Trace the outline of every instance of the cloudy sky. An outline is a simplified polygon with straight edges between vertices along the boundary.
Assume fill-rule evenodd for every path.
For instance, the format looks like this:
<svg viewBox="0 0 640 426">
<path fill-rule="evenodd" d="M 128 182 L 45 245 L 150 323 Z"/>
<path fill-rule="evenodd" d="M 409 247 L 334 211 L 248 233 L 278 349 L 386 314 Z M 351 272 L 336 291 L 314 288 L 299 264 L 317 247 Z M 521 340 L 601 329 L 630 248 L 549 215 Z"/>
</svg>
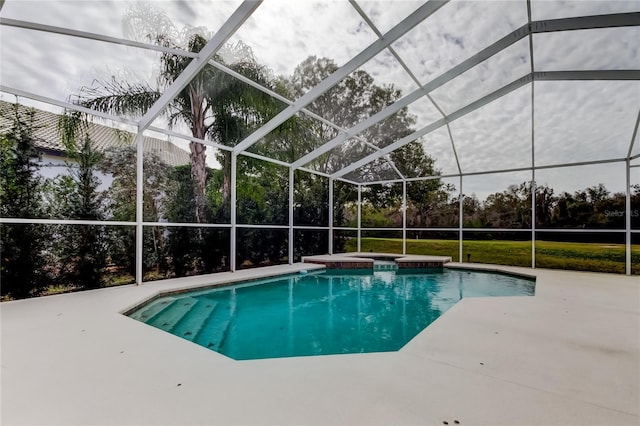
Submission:
<svg viewBox="0 0 640 426">
<path fill-rule="evenodd" d="M 537 166 L 625 157 L 640 106 L 640 81 L 574 81 L 570 82 L 535 82 L 534 88 L 535 103 L 532 112 L 531 83 L 451 123 L 451 131 L 463 172 L 475 172 L 531 166 L 532 155 L 532 123 L 535 129 L 535 157 Z M 159 54 L 129 47 L 1 26 L 1 84 L 63 101 L 96 78 L 124 77 L 154 82 Z M 309 56 L 329 57 L 341 66 L 377 39 L 375 32 L 347 1 L 265 0 L 229 41 L 242 41 L 252 47 L 258 61 L 271 69 L 275 75 L 291 75 L 296 65 Z M 526 2 L 522 0 L 504 1 L 452 1 L 391 45 L 421 85 L 426 83 L 527 22 Z M 533 37 L 535 71 L 575 70 L 640 69 L 640 27 L 539 34 Z M 0 16 L 119 37 L 129 36 L 123 26 L 123 17 L 133 1 L 52 1 L 6 0 Z M 445 113 L 450 113 L 531 72 L 528 38 L 522 40 L 432 92 L 433 99 Z M 241 2 L 237 1 L 155 1 L 148 2 L 157 9 L 165 11 L 177 28 L 202 26 L 215 33 Z M 601 183 L 615 191 L 623 190 L 625 179 L 623 163 L 537 171 L 537 179 L 560 190 L 572 191 Z M 531 18 L 539 20 L 598 14 L 640 11 L 640 1 L 533 1 Z M 361 1 L 357 3 L 383 35 L 423 3 L 412 1 Z M 361 67 L 382 84 L 393 84 L 407 94 L 419 86 L 387 49 Z M 444 174 L 458 173 L 447 128 L 442 128 L 421 139 Z M 465 180 L 465 192 L 483 195 L 529 179 L 531 172 L 476 176 Z M 430 100 L 423 98 L 411 105 L 409 111 L 417 116 L 417 129 L 442 118 Z M 634 154 L 640 153 L 640 141 L 635 142 Z M 2 99 L 13 100 L 12 96 L 2 93 Z"/>
</svg>

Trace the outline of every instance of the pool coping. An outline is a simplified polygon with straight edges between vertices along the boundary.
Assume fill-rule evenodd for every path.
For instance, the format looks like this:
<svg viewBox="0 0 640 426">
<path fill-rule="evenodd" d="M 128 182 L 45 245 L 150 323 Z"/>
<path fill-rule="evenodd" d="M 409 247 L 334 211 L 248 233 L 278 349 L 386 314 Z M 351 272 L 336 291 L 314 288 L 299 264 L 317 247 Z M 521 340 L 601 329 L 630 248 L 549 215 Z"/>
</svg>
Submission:
<svg viewBox="0 0 640 426">
<path fill-rule="evenodd" d="M 452 261 L 452 258 L 448 256 L 437 256 L 406 254 L 387 253 L 379 252 L 350 252 L 346 253 L 305 256 L 301 259 L 303 263 L 320 264 L 324 265 L 330 269 L 350 269 L 373 268 L 375 260 L 386 259 L 394 260 L 399 269 L 412 268 L 441 268 L 446 264 Z"/>
<path fill-rule="evenodd" d="M 264 275 L 243 277 L 239 275 L 232 275 L 227 279 L 212 283 L 210 282 L 205 283 L 193 284 L 174 289 L 159 290 L 155 293 L 136 303 L 119 311 L 120 314 L 127 316 L 144 305 L 151 302 L 156 299 L 167 296 L 181 294 L 193 291 L 205 290 L 232 286 L 244 283 L 249 283 L 257 281 L 272 279 L 301 274 L 299 273 L 316 272 L 326 269 L 323 265 L 308 265 L 308 268 L 303 268 L 293 271 L 289 271 L 268 273 Z M 199 277 L 204 277 L 217 274 L 208 274 Z M 165 280 L 157 280 L 160 281 L 167 281 Z"/>
<path fill-rule="evenodd" d="M 520 278 L 530 279 L 535 281 L 537 278 L 537 274 L 519 271 L 508 270 L 509 265 L 499 266 L 501 265 L 492 265 L 476 264 L 451 262 L 451 263 L 444 265 L 445 268 L 457 270 L 468 270 L 478 272 L 484 272 Z"/>
</svg>

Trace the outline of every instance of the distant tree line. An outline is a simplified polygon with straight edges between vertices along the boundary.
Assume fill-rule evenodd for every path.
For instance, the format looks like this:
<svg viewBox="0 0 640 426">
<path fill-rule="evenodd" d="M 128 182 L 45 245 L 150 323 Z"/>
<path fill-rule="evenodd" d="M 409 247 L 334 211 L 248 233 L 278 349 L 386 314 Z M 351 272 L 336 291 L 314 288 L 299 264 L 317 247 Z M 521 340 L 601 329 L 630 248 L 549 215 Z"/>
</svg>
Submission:
<svg viewBox="0 0 640 426">
<path fill-rule="evenodd" d="M 535 227 L 541 229 L 624 229 L 626 225 L 626 194 L 621 192 L 611 193 L 602 183 L 571 193 L 565 191 L 556 195 L 553 188 L 543 184 L 537 184 L 535 188 L 536 208 Z M 531 182 L 524 182 L 517 185 L 511 185 L 504 191 L 491 194 L 482 202 L 473 194 L 463 196 L 463 227 L 468 228 L 485 228 L 528 229 L 532 228 L 532 209 Z M 457 228 L 459 224 L 459 198 L 452 185 L 445 187 L 440 181 L 436 181 L 434 188 L 430 191 L 414 193 L 411 189 L 412 182 L 407 184 L 407 227 L 412 228 Z M 365 202 L 362 208 L 362 224 L 366 227 L 402 227 L 401 194 L 397 195 L 389 205 L 380 204 L 379 196 L 369 197 L 368 188 L 363 190 Z M 631 211 L 632 227 L 640 224 L 640 185 L 636 184 L 631 186 Z M 349 211 L 348 220 L 355 227 L 355 204 Z M 389 185 L 387 189 L 389 193 L 398 192 L 399 184 L 395 190 Z M 381 194 L 379 188 L 376 193 Z"/>
</svg>

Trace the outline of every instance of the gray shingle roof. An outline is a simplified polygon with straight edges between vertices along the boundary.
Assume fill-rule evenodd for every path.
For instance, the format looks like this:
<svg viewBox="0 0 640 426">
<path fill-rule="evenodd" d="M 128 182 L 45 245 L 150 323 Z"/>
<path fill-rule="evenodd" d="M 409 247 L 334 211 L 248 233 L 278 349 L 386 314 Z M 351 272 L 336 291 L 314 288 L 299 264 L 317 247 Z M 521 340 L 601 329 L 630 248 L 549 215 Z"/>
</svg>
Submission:
<svg viewBox="0 0 640 426">
<path fill-rule="evenodd" d="M 34 109 L 35 113 L 34 117 L 36 142 L 37 147 L 44 151 L 61 155 L 65 155 L 65 149 L 58 131 L 58 125 L 59 115 L 48 111 Z M 122 146 L 132 145 L 135 136 L 133 133 L 91 122 L 88 125 L 88 133 L 96 148 L 100 151 L 104 151 L 108 148 Z M 177 166 L 189 164 L 190 160 L 189 153 L 169 141 L 145 136 L 143 144 L 143 152 L 153 152 L 157 155 L 167 164 L 171 166 Z M 0 100 L 0 132 L 4 132 L 9 129 L 12 123 L 11 117 L 13 104 Z M 20 110 L 28 111 L 27 107 L 19 105 Z"/>
</svg>

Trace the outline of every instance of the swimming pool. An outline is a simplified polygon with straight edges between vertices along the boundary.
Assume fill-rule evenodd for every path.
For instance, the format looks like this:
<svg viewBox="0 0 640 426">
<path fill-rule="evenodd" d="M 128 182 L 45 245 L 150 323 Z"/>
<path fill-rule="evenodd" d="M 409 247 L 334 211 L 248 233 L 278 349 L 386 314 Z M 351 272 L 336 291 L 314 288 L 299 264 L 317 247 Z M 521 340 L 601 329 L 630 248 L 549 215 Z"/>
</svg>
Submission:
<svg viewBox="0 0 640 426">
<path fill-rule="evenodd" d="M 155 299 L 130 313 L 130 317 L 238 360 L 317 355 L 391 351 L 398 350 L 456 303 L 464 297 L 503 296 L 532 296 L 535 290 L 535 281 L 507 275 L 459 270 L 445 269 L 440 271 L 408 270 L 326 271 L 304 275 L 294 275 L 249 282 L 232 286 L 164 296 Z"/>
</svg>

